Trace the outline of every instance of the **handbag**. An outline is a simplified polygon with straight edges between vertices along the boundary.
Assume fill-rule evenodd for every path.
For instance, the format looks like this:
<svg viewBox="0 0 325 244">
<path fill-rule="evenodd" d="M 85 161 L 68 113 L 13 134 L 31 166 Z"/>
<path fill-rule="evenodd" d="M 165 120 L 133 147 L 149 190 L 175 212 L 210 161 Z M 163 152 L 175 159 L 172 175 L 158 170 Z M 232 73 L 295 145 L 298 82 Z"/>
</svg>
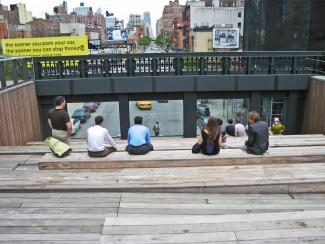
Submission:
<svg viewBox="0 0 325 244">
<path fill-rule="evenodd" d="M 48 137 L 45 141 L 48 145 L 53 154 L 57 157 L 62 158 L 68 156 L 71 151 L 71 150 L 70 146 L 63 142 L 53 137 Z"/>
</svg>

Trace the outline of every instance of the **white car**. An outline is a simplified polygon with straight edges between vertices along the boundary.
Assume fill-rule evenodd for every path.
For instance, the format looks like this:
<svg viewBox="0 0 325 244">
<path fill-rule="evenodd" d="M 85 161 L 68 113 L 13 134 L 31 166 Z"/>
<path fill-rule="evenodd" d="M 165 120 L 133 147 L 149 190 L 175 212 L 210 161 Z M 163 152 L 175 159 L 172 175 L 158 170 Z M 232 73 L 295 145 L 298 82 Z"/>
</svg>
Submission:
<svg viewBox="0 0 325 244">
<path fill-rule="evenodd" d="M 72 127 L 72 135 L 75 135 L 80 128 L 80 120 L 78 119 L 71 119 Z"/>
</svg>

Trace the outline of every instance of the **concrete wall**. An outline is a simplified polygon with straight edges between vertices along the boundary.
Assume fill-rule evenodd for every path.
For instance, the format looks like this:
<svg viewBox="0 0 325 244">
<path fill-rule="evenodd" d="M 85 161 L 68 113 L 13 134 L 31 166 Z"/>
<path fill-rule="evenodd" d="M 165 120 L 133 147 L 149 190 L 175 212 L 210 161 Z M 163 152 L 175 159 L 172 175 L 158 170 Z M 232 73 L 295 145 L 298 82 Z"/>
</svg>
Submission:
<svg viewBox="0 0 325 244">
<path fill-rule="evenodd" d="M 213 51 L 213 44 L 212 42 L 213 34 L 210 30 L 210 32 L 205 32 L 195 31 L 194 33 L 193 31 L 194 41 L 194 52 L 209 52 Z"/>
<path fill-rule="evenodd" d="M 325 76 L 315 76 L 317 77 L 312 77 L 309 86 L 309 90 L 306 97 L 305 103 L 302 132 L 310 134 L 325 134 Z"/>
</svg>

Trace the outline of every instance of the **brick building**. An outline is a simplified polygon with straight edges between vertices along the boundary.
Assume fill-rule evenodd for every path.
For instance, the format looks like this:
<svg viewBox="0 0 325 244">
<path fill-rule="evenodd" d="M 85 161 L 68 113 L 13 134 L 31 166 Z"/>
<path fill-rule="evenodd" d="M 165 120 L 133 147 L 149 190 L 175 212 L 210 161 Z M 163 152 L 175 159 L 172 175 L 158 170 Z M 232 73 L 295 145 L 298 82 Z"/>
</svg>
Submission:
<svg viewBox="0 0 325 244">
<path fill-rule="evenodd" d="M 60 34 L 60 29 L 56 28 L 55 24 L 53 20 L 49 20 L 38 18 L 33 18 L 35 19 L 27 24 L 31 25 L 32 36 L 35 37 L 46 37 L 59 36 Z"/>
<path fill-rule="evenodd" d="M 173 1 L 175 2 L 169 1 L 169 4 L 164 7 L 162 19 L 163 33 L 161 34 L 166 35 L 172 34 L 173 30 L 173 23 L 174 19 L 183 17 L 182 16 L 182 14 L 184 9 L 184 5 L 180 5 L 178 0 Z"/>
</svg>

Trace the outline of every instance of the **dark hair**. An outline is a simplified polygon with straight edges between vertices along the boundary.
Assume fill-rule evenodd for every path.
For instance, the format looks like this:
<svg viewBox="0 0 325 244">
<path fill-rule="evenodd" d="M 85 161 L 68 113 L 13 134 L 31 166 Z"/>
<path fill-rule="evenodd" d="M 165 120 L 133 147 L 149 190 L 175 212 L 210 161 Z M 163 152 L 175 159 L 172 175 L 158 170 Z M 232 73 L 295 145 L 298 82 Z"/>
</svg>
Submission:
<svg viewBox="0 0 325 244">
<path fill-rule="evenodd" d="M 54 102 L 55 106 L 59 106 L 65 101 L 65 97 L 61 96 L 57 96 L 56 98 L 55 96 Z"/>
<path fill-rule="evenodd" d="M 95 119 L 95 124 L 97 125 L 101 125 L 103 121 L 104 120 L 102 116 L 96 116 Z"/>
<path fill-rule="evenodd" d="M 210 117 L 208 120 L 206 125 L 205 128 L 207 130 L 208 134 L 208 142 L 210 143 L 214 140 L 220 137 L 220 124 L 219 126 L 220 119 L 217 119 L 213 117 Z"/>
<path fill-rule="evenodd" d="M 228 122 L 229 124 L 233 124 L 233 119 L 229 119 Z"/>
<path fill-rule="evenodd" d="M 134 123 L 137 125 L 142 125 L 143 119 L 141 116 L 136 116 L 134 119 Z"/>
<path fill-rule="evenodd" d="M 256 112 L 256 111 L 252 111 L 248 113 L 248 117 L 252 119 L 255 123 L 256 122 L 260 121 L 260 117 L 259 113 Z"/>
<path fill-rule="evenodd" d="M 238 118 L 236 118 L 236 123 L 240 123 L 240 119 Z"/>
<path fill-rule="evenodd" d="M 222 126 L 223 124 L 223 120 L 219 118 L 216 119 L 216 120 L 219 126 Z"/>
</svg>

